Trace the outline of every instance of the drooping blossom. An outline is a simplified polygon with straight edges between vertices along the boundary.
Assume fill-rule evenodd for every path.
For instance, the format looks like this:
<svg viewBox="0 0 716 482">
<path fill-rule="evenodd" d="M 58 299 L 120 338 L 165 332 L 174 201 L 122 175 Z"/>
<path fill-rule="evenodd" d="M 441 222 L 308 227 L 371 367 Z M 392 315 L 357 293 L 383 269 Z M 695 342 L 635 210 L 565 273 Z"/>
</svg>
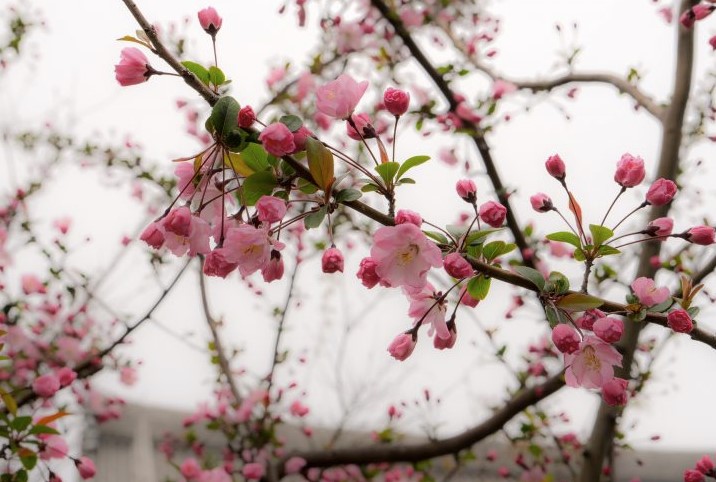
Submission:
<svg viewBox="0 0 716 482">
<path fill-rule="evenodd" d="M 201 26 L 206 32 L 212 36 L 215 36 L 217 32 L 218 32 L 222 25 L 222 19 L 219 15 L 217 11 L 212 7 L 207 7 L 207 8 L 200 10 L 197 15 Z"/>
<path fill-rule="evenodd" d="M 274 281 L 279 280 L 283 277 L 284 271 L 284 263 L 281 255 L 279 251 L 273 249 L 271 252 L 270 259 L 267 265 L 261 268 L 261 273 L 263 278 L 266 283 Z"/>
<path fill-rule="evenodd" d="M 228 262 L 237 263 L 241 275 L 245 277 L 261 269 L 269 263 L 271 251 L 271 244 L 268 233 L 265 229 L 256 228 L 250 225 L 244 224 L 239 226 L 229 229 L 225 238 L 224 247 L 226 250 L 225 258 Z"/>
<path fill-rule="evenodd" d="M 80 475 L 83 480 L 87 480 L 93 478 L 96 473 L 96 468 L 94 462 L 89 458 L 85 456 L 81 456 L 76 462 L 77 469 Z"/>
<path fill-rule="evenodd" d="M 454 252 L 447 255 L 444 260 L 444 268 L 447 273 L 454 278 L 460 279 L 469 277 L 474 273 L 474 269 L 461 253 Z"/>
<path fill-rule="evenodd" d="M 646 195 L 646 201 L 655 206 L 661 206 L 670 202 L 676 194 L 678 189 L 675 183 L 669 179 L 659 178 L 650 187 Z"/>
<path fill-rule="evenodd" d="M 410 95 L 408 92 L 390 87 L 388 87 L 384 93 L 383 102 L 387 110 L 396 117 L 401 116 L 407 112 L 410 101 Z"/>
<path fill-rule="evenodd" d="M 284 200 L 274 196 L 269 196 L 263 195 L 258 200 L 255 205 L 258 215 L 260 221 L 269 223 L 273 223 L 281 221 L 285 215 L 287 210 L 287 206 Z"/>
<path fill-rule="evenodd" d="M 368 81 L 356 82 L 353 78 L 346 74 L 342 74 L 337 79 L 322 86 L 317 89 L 317 98 L 316 107 L 318 111 L 330 117 L 341 119 L 347 119 L 353 112 L 368 87 Z"/>
<path fill-rule="evenodd" d="M 686 28 L 693 28 L 696 21 L 702 20 L 710 15 L 716 8 L 716 6 L 712 5 L 702 4 L 697 4 L 683 13 L 680 18 L 680 23 Z"/>
<path fill-rule="evenodd" d="M 408 313 L 410 317 L 414 318 L 416 323 L 421 320 L 421 324 L 430 326 L 428 333 L 430 337 L 434 334 L 440 338 L 447 339 L 451 336 L 446 323 L 445 317 L 447 310 L 446 302 L 442 301 L 438 302 L 438 296 L 434 288 L 430 283 L 426 283 L 422 288 L 415 288 L 408 286 L 403 286 L 403 292 L 407 296 L 410 303 Z"/>
<path fill-rule="evenodd" d="M 147 81 L 152 74 L 153 70 L 149 64 L 147 57 L 138 49 L 133 47 L 122 48 L 120 62 L 115 65 L 115 77 L 119 84 L 123 86 L 128 86 L 138 84 Z"/>
<path fill-rule="evenodd" d="M 641 304 L 648 307 L 657 305 L 667 300 L 671 294 L 667 287 L 657 288 L 653 279 L 644 277 L 639 277 L 631 284 L 631 288 Z"/>
<path fill-rule="evenodd" d="M 298 417 L 304 417 L 309 413 L 310 409 L 299 400 L 296 400 L 290 405 L 289 410 L 292 415 Z"/>
<path fill-rule="evenodd" d="M 352 139 L 358 141 L 375 137 L 375 131 L 372 125 L 370 117 L 366 112 L 349 116 L 355 125 L 355 129 L 348 120 L 346 122 L 346 134 Z"/>
<path fill-rule="evenodd" d="M 582 341 L 578 350 L 573 353 L 564 355 L 564 363 L 566 368 L 565 377 L 566 384 L 572 387 L 599 388 L 614 377 L 614 366 L 622 364 L 622 356 L 613 346 L 593 336 L 586 336 Z"/>
<path fill-rule="evenodd" d="M 365 257 L 367 258 L 362 259 L 359 266 L 359 271 L 357 272 L 357 276 L 361 281 L 364 286 L 370 289 L 372 288 L 380 282 L 380 277 L 376 272 L 377 263 L 370 257 Z"/>
<path fill-rule="evenodd" d="M 416 288 L 422 288 L 427 282 L 427 273 L 431 267 L 440 267 L 442 263 L 442 256 L 439 248 L 425 236 L 419 228 L 413 224 L 408 223 L 395 226 L 386 226 L 379 229 L 373 234 L 374 243 L 371 249 L 371 257 L 376 264 L 375 273 L 392 287 L 406 286 Z"/>
<path fill-rule="evenodd" d="M 616 377 L 604 383 L 602 387 L 602 398 L 608 405 L 615 406 L 621 406 L 626 405 L 628 398 L 627 392 L 628 382 L 624 379 Z"/>
<path fill-rule="evenodd" d="M 225 278 L 238 267 L 238 263 L 228 261 L 227 258 L 228 250 L 222 247 L 220 248 L 216 248 L 209 253 L 205 258 L 203 268 L 203 273 L 208 276 L 215 276 Z"/>
<path fill-rule="evenodd" d="M 44 460 L 48 460 L 56 458 L 61 459 L 67 456 L 69 451 L 69 447 L 66 441 L 59 435 L 48 435 L 50 436 L 43 437 L 44 447 L 40 453 L 40 459 Z"/>
<path fill-rule="evenodd" d="M 323 253 L 322 258 L 322 271 L 325 273 L 334 273 L 338 271 L 343 273 L 344 267 L 344 258 L 342 253 L 339 249 L 334 246 L 328 249 Z"/>
<path fill-rule="evenodd" d="M 580 336 L 574 328 L 566 324 L 557 324 L 552 330 L 552 341 L 560 352 L 570 354 L 568 353 L 573 353 L 578 350 L 581 342 Z"/>
<path fill-rule="evenodd" d="M 593 330 L 596 336 L 608 343 L 616 343 L 621 337 L 624 330 L 624 324 L 622 320 L 612 317 L 602 317 L 593 324 Z"/>
<path fill-rule="evenodd" d="M 684 473 L 684 482 L 705 482 L 705 475 L 701 472 L 697 470 L 691 469 L 687 469 Z"/>
<path fill-rule="evenodd" d="M 455 345 L 457 338 L 457 332 L 456 327 L 454 322 L 452 323 L 448 323 L 448 328 L 450 336 L 447 338 L 442 338 L 436 335 L 433 339 L 433 347 L 439 350 L 452 349 Z"/>
<path fill-rule="evenodd" d="M 191 215 L 187 206 L 183 206 L 173 210 L 162 220 L 161 225 L 164 231 L 165 241 L 165 246 L 176 256 L 182 256 L 188 253 L 190 257 L 199 254 L 207 254 L 210 250 L 209 240 L 211 228 L 205 220 L 198 216 Z"/>
<path fill-rule="evenodd" d="M 419 227 L 422 225 L 423 220 L 421 216 L 416 212 L 410 210 L 404 209 L 400 209 L 396 214 L 394 220 L 396 225 L 408 223 L 413 224 Z"/>
<path fill-rule="evenodd" d="M 674 331 L 680 333 L 690 333 L 693 329 L 693 323 L 691 318 L 689 314 L 686 310 L 682 309 L 676 309 L 668 313 L 667 318 L 667 323 L 670 328 Z"/>
<path fill-rule="evenodd" d="M 259 140 L 267 152 L 272 155 L 278 157 L 293 153 L 296 149 L 293 134 L 286 125 L 280 122 L 275 122 L 264 128 L 259 136 Z"/>
<path fill-rule="evenodd" d="M 488 201 L 480 206 L 479 213 L 480 219 L 492 227 L 495 228 L 501 227 L 505 221 L 507 210 L 502 204 L 494 201 Z"/>
<path fill-rule="evenodd" d="M 557 154 L 553 154 L 555 155 L 550 156 L 545 163 L 545 166 L 549 174 L 553 177 L 559 180 L 565 179 L 566 171 L 566 167 L 560 156 Z"/>
<path fill-rule="evenodd" d="M 479 304 L 480 300 L 476 298 L 473 298 L 467 290 L 464 285 L 461 289 L 459 296 L 459 303 L 463 305 L 468 306 L 472 308 L 476 307 Z"/>
<path fill-rule="evenodd" d="M 695 468 L 704 474 L 708 474 L 713 472 L 715 468 L 714 462 L 708 455 L 704 455 L 696 464 Z"/>
<path fill-rule="evenodd" d="M 625 153 L 618 162 L 616 171 L 614 177 L 615 182 L 616 182 L 623 187 L 628 188 L 634 187 L 642 182 L 646 175 L 643 158 L 633 156 L 629 153 Z"/>
</svg>

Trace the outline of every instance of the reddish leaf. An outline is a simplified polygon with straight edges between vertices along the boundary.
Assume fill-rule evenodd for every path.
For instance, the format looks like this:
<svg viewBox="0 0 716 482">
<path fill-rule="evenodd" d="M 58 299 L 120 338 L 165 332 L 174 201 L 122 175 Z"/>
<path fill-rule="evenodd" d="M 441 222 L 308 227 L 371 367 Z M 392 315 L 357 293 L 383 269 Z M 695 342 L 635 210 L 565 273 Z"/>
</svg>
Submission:
<svg viewBox="0 0 716 482">
<path fill-rule="evenodd" d="M 40 418 L 36 423 L 36 425 L 48 425 L 53 422 L 57 420 L 66 416 L 70 415 L 70 413 L 63 411 L 62 411 L 57 412 L 57 413 Z"/>
<path fill-rule="evenodd" d="M 584 238 L 584 231 L 582 225 L 582 211 L 580 206 L 576 199 L 571 192 L 568 192 L 569 198 L 570 204 L 569 202 L 569 207 L 570 211 L 574 214 L 577 226 L 577 228 L 582 236 Z"/>
</svg>

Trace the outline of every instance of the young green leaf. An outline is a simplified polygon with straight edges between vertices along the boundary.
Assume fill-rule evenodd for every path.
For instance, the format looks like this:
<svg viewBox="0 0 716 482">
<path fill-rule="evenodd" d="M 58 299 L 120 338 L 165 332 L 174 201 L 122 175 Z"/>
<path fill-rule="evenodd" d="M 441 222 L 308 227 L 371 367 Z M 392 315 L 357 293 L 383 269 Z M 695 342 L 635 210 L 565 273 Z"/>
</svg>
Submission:
<svg viewBox="0 0 716 482">
<path fill-rule="evenodd" d="M 548 239 L 554 241 L 567 243 L 577 248 L 581 248 L 581 243 L 579 237 L 573 233 L 564 231 L 562 232 L 557 232 L 549 234 L 545 237 Z"/>
<path fill-rule="evenodd" d="M 243 201 L 246 206 L 253 206 L 262 195 L 270 195 L 277 186 L 276 179 L 272 173 L 267 171 L 263 171 L 261 172 L 256 172 L 245 179 L 242 190 L 243 196 Z"/>
<path fill-rule="evenodd" d="M 210 116 L 211 122 L 215 131 L 222 139 L 230 134 L 233 130 L 237 128 L 238 116 L 240 109 L 239 103 L 232 97 L 228 96 L 224 96 L 217 101 L 213 108 Z"/>
<path fill-rule="evenodd" d="M 360 191 L 353 189 L 344 189 L 335 194 L 335 200 L 338 202 L 347 202 L 359 200 L 362 195 Z"/>
<path fill-rule="evenodd" d="M 184 66 L 184 67 L 195 75 L 202 83 L 207 84 L 210 82 L 210 77 L 209 72 L 206 68 L 199 64 L 195 62 L 191 61 L 184 61 L 180 63 Z"/>
<path fill-rule="evenodd" d="M 387 185 L 392 184 L 398 170 L 400 166 L 400 164 L 396 162 L 386 162 L 388 163 L 383 163 L 376 166 L 375 169 L 383 180 Z"/>
<path fill-rule="evenodd" d="M 320 209 L 308 215 L 304 218 L 304 224 L 306 229 L 310 229 L 319 227 L 322 223 L 326 215 L 327 211 L 325 206 L 322 206 Z"/>
<path fill-rule="evenodd" d="M 470 295 L 471 296 L 476 299 L 483 300 L 486 298 L 490 288 L 491 282 L 491 278 L 487 278 L 480 274 L 470 279 L 467 285 L 467 290 Z"/>
<path fill-rule="evenodd" d="M 599 298 L 583 293 L 570 293 L 559 299 L 556 304 L 559 307 L 568 311 L 584 311 L 590 309 L 597 308 L 605 302 Z"/>
<path fill-rule="evenodd" d="M 306 151 L 308 161 L 309 169 L 317 185 L 324 191 L 328 191 L 334 180 L 334 158 L 332 153 L 319 141 L 309 137 L 307 140 L 307 147 Z"/>
<path fill-rule="evenodd" d="M 397 179 L 399 179 L 409 170 L 415 167 L 428 161 L 431 158 L 428 156 L 421 155 L 417 156 L 414 156 L 404 161 L 398 170 L 397 175 Z"/>
<path fill-rule="evenodd" d="M 612 230 L 604 226 L 591 224 L 590 223 L 589 228 L 592 235 L 592 241 L 595 246 L 600 246 L 609 239 L 615 235 Z"/>
<path fill-rule="evenodd" d="M 292 115 L 287 115 L 280 117 L 279 122 L 283 123 L 291 132 L 295 132 L 299 130 L 302 126 L 303 122 L 298 116 Z"/>
<path fill-rule="evenodd" d="M 513 269 L 521 276 L 532 282 L 536 286 L 540 292 L 544 291 L 545 285 L 545 280 L 542 274 L 538 271 L 532 268 L 525 266 L 514 266 Z"/>
<path fill-rule="evenodd" d="M 226 79 L 225 75 L 222 70 L 214 66 L 211 66 L 208 71 L 208 78 L 210 83 L 218 87 L 225 83 Z"/>
</svg>

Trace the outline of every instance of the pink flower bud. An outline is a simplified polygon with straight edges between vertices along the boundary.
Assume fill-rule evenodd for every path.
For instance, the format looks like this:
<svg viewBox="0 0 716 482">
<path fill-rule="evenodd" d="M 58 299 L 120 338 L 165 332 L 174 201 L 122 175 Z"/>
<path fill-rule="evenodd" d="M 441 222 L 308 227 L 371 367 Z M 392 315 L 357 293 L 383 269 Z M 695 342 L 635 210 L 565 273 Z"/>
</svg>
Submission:
<svg viewBox="0 0 716 482">
<path fill-rule="evenodd" d="M 476 307 L 479 304 L 480 300 L 472 297 L 465 287 L 463 285 L 460 292 L 460 299 L 459 303 L 463 305 L 468 306 L 472 308 Z"/>
<path fill-rule="evenodd" d="M 78 471 L 82 479 L 85 480 L 93 478 L 96 474 L 96 470 L 94 462 L 89 458 L 85 456 L 81 456 L 75 463 Z"/>
<path fill-rule="evenodd" d="M 410 99 L 410 94 L 401 90 L 388 87 L 384 94 L 383 102 L 387 110 L 396 117 L 404 114 L 408 110 Z"/>
<path fill-rule="evenodd" d="M 192 217 L 190 209 L 186 206 L 180 206 L 182 207 L 172 209 L 162 221 L 162 225 L 165 231 L 169 232 L 181 237 L 189 237 L 191 230 L 191 223 Z"/>
<path fill-rule="evenodd" d="M 461 198 L 467 202 L 472 203 L 476 202 L 476 194 L 477 188 L 475 184 L 472 180 L 466 179 L 461 179 L 456 184 L 456 192 Z"/>
<path fill-rule="evenodd" d="M 120 62 L 115 65 L 115 77 L 119 84 L 123 86 L 128 86 L 138 84 L 147 81 L 152 74 L 153 70 L 149 64 L 147 57 L 138 49 L 133 47 L 126 47 L 121 52 Z"/>
<path fill-rule="evenodd" d="M 689 469 L 684 472 L 684 482 L 705 482 L 705 475 L 697 470 Z"/>
<path fill-rule="evenodd" d="M 61 387 L 60 380 L 54 373 L 48 373 L 38 377 L 33 381 L 32 388 L 36 395 L 42 398 L 51 398 Z"/>
<path fill-rule="evenodd" d="M 456 329 L 454 323 L 449 324 L 449 337 L 443 339 L 439 336 L 434 336 L 433 341 L 434 348 L 441 350 L 448 349 L 452 349 L 456 343 L 457 335 Z"/>
<path fill-rule="evenodd" d="M 408 223 L 413 224 L 419 227 L 421 226 L 423 221 L 421 216 L 417 213 L 413 211 L 409 210 L 398 210 L 394 220 L 396 225 Z"/>
<path fill-rule="evenodd" d="M 560 352 L 569 354 L 578 351 L 580 344 L 580 337 L 574 328 L 566 324 L 557 324 L 552 331 L 552 341 Z"/>
<path fill-rule="evenodd" d="M 148 225 L 140 235 L 140 239 L 146 243 L 150 246 L 155 249 L 159 249 L 163 246 L 165 239 L 163 231 L 160 224 L 156 222 L 152 222 L 152 223 Z"/>
<path fill-rule="evenodd" d="M 593 330 L 594 323 L 599 319 L 603 318 L 607 315 L 600 310 L 596 309 L 591 309 L 584 312 L 583 315 L 575 320 L 575 324 L 582 329 Z"/>
<path fill-rule="evenodd" d="M 302 404 L 299 400 L 296 400 L 290 405 L 289 410 L 292 415 L 298 417 L 304 417 L 309 413 L 310 409 L 306 406 Z"/>
<path fill-rule="evenodd" d="M 716 34 L 709 39 L 709 44 L 713 50 L 716 50 Z"/>
<path fill-rule="evenodd" d="M 306 150 L 307 139 L 310 137 L 315 137 L 314 133 L 303 124 L 297 131 L 293 133 L 295 148 L 295 152 L 300 152 Z"/>
<path fill-rule="evenodd" d="M 616 343 L 621 337 L 624 330 L 624 325 L 621 319 L 610 317 L 602 317 L 593 324 L 593 330 L 596 335 L 604 341 L 608 343 Z"/>
<path fill-rule="evenodd" d="M 180 471 L 183 477 L 190 481 L 196 479 L 200 476 L 202 471 L 201 467 L 196 459 L 192 458 L 187 458 L 189 459 L 184 460 L 180 466 Z"/>
<path fill-rule="evenodd" d="M 56 371 L 56 375 L 60 383 L 61 387 L 65 387 L 70 385 L 77 377 L 77 373 L 68 367 L 63 367 Z"/>
<path fill-rule="evenodd" d="M 260 197 L 255 206 L 257 211 L 259 220 L 263 222 L 273 223 L 281 221 L 285 215 L 287 210 L 286 202 L 284 200 L 274 196 L 268 196 L 264 195 Z"/>
<path fill-rule="evenodd" d="M 394 338 L 394 340 L 389 344 L 388 351 L 392 357 L 399 361 L 403 361 L 411 355 L 417 343 L 413 339 L 412 335 L 403 333 Z"/>
<path fill-rule="evenodd" d="M 291 457 L 286 461 L 285 466 L 285 471 L 287 475 L 296 474 L 300 472 L 303 467 L 308 463 L 304 458 L 300 457 Z"/>
<path fill-rule="evenodd" d="M 613 180 L 623 187 L 628 188 L 633 187 L 641 183 L 645 176 L 644 161 L 639 157 L 635 157 L 628 153 L 624 153 L 617 164 L 617 169 Z"/>
<path fill-rule="evenodd" d="M 214 248 L 205 258 L 203 268 L 203 273 L 208 276 L 215 276 L 225 278 L 238 267 L 238 263 L 227 261 L 227 254 L 230 258 L 231 256 L 226 248 Z"/>
<path fill-rule="evenodd" d="M 660 178 L 653 183 L 646 194 L 646 201 L 655 206 L 661 206 L 670 202 L 677 193 L 677 186 L 673 181 L 662 178 Z"/>
<path fill-rule="evenodd" d="M 256 115 L 252 107 L 247 105 L 240 109 L 238 117 L 238 123 L 239 127 L 246 129 L 250 128 L 256 120 Z"/>
<path fill-rule="evenodd" d="M 359 271 L 357 272 L 357 276 L 362 282 L 364 286 L 370 289 L 380 282 L 380 278 L 376 271 L 377 264 L 371 257 L 367 257 L 360 261 Z"/>
<path fill-rule="evenodd" d="M 276 122 L 266 127 L 259 136 L 259 139 L 268 153 L 274 156 L 279 157 L 289 154 L 295 151 L 295 146 L 293 134 L 284 123 Z"/>
<path fill-rule="evenodd" d="M 685 12 L 681 15 L 680 19 L 680 23 L 686 28 L 691 28 L 694 26 L 695 22 L 703 19 L 709 16 L 713 12 L 716 7 L 712 5 L 702 4 L 698 4 Z"/>
<path fill-rule="evenodd" d="M 551 176 L 559 180 L 565 179 L 566 173 L 566 168 L 564 163 L 559 155 L 556 154 L 549 157 L 546 162 L 545 165 L 548 172 Z"/>
<path fill-rule="evenodd" d="M 460 279 L 470 277 L 474 272 L 474 270 L 468 261 L 459 253 L 454 252 L 447 255 L 444 260 L 444 267 L 447 273 L 454 278 Z"/>
<path fill-rule="evenodd" d="M 547 195 L 543 193 L 538 193 L 530 197 L 530 202 L 534 210 L 538 212 L 548 212 L 554 209 L 553 204 L 551 198 Z"/>
<path fill-rule="evenodd" d="M 707 474 L 713 471 L 715 467 L 713 461 L 708 455 L 704 455 L 696 464 L 696 469 L 704 474 Z"/>
<path fill-rule="evenodd" d="M 493 201 L 489 201 L 481 205 L 479 212 L 480 219 L 492 227 L 495 228 L 501 227 L 505 220 L 507 211 L 505 207 L 499 203 Z"/>
<path fill-rule="evenodd" d="M 688 230 L 685 237 L 686 240 L 692 243 L 702 245 L 709 245 L 714 243 L 715 237 L 715 232 L 713 227 L 707 226 L 697 226 Z"/>
<path fill-rule="evenodd" d="M 651 236 L 669 236 L 672 232 L 674 223 L 672 219 L 667 217 L 662 217 L 654 220 L 649 223 L 646 230 L 647 234 Z"/>
<path fill-rule="evenodd" d="M 352 139 L 358 141 L 375 137 L 375 131 L 371 123 L 371 119 L 367 113 L 353 114 L 351 117 L 358 131 L 349 123 L 351 122 L 346 121 L 346 131 L 348 136 Z"/>
<path fill-rule="evenodd" d="M 497 79 L 494 83 L 492 89 L 492 96 L 494 100 L 499 100 L 505 95 L 516 91 L 518 87 L 514 84 L 500 79 Z"/>
<path fill-rule="evenodd" d="M 45 294 L 47 291 L 47 289 L 43 282 L 36 276 L 32 274 L 25 274 L 21 276 L 21 284 L 22 290 L 25 295 L 36 294 Z"/>
<path fill-rule="evenodd" d="M 281 256 L 280 252 L 275 249 L 271 251 L 270 260 L 266 266 L 262 267 L 261 272 L 263 278 L 265 282 L 269 283 L 276 280 L 280 280 L 283 276 L 284 272 L 284 263 Z"/>
<path fill-rule="evenodd" d="M 204 9 L 199 11 L 197 15 L 201 26 L 206 32 L 212 36 L 215 36 L 217 32 L 218 32 L 222 25 L 222 19 L 217 12 L 213 7 L 208 7 Z"/>
<path fill-rule="evenodd" d="M 264 465 L 257 463 L 248 463 L 244 465 L 242 471 L 242 475 L 248 480 L 258 480 L 262 478 L 265 472 Z"/>
<path fill-rule="evenodd" d="M 680 333 L 690 333 L 693 329 L 693 323 L 689 314 L 686 310 L 682 309 L 676 309 L 668 313 L 667 318 L 667 323 L 670 328 L 674 331 Z"/>
<path fill-rule="evenodd" d="M 616 377 L 602 384 L 602 395 L 603 399 L 608 405 L 615 406 L 622 406 L 626 404 L 628 399 L 627 390 L 628 382 L 624 379 Z"/>
<path fill-rule="evenodd" d="M 322 271 L 325 273 L 334 273 L 338 271 L 343 272 L 344 268 L 344 259 L 342 253 L 339 249 L 335 247 L 331 247 L 323 253 L 322 260 Z"/>
</svg>

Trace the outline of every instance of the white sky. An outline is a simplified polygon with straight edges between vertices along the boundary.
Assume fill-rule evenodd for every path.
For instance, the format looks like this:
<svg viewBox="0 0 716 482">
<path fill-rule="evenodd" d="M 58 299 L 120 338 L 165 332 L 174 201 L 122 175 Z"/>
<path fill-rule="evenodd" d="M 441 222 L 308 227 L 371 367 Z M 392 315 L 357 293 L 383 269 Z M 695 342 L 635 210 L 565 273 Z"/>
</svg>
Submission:
<svg viewBox="0 0 716 482">
<path fill-rule="evenodd" d="M 354 424 L 377 419 L 390 401 L 414 400 L 427 385 L 443 396 L 442 434 L 474 424 L 485 415 L 485 407 L 500 401 L 503 371 L 490 361 L 483 338 L 465 317 L 455 351 L 435 352 L 425 337 L 410 360 L 398 365 L 384 351 L 393 336 L 410 325 L 402 298 L 363 289 L 353 275 L 366 248 L 360 248 L 347 261 L 345 275 L 332 277 L 329 283 L 316 283 L 317 263 L 308 262 L 300 276 L 299 293 L 305 297 L 302 307 L 290 316 L 287 339 L 295 353 L 306 349 L 309 364 L 295 371 L 295 377 L 307 385 L 322 414 L 311 420 L 326 425 L 338 419 L 338 405 L 325 387 L 335 383 L 334 359 L 344 315 L 355 316 L 368 304 L 375 306 L 347 344 L 342 382 L 350 393 L 390 386 L 392 391 L 380 394 L 379 403 L 355 415 Z M 121 1 L 74 0 L 70 2 L 39 2 L 49 28 L 34 38 L 32 51 L 38 55 L 27 65 L 16 65 L 0 78 L 0 127 L 37 126 L 46 119 L 76 135 L 121 140 L 126 132 L 145 146 L 149 155 L 167 161 L 194 151 L 196 143 L 182 134 L 184 118 L 174 110 L 174 100 L 194 96 L 180 81 L 162 77 L 132 88 L 121 88 L 114 80 L 113 67 L 123 46 L 114 40 L 137 29 Z M 583 87 L 575 102 L 565 102 L 564 91 L 554 98 L 572 114 L 572 122 L 565 121 L 550 102 L 541 102 L 527 114 L 519 113 L 522 96 L 511 106 L 517 116 L 489 137 L 503 178 L 518 191 L 513 200 L 523 221 L 536 218 L 529 209 L 528 196 L 537 191 L 552 193 L 556 203 L 565 202 L 555 183 L 543 170 L 543 160 L 558 151 L 567 163 L 570 180 L 589 220 L 600 216 L 617 188 L 611 180 L 615 163 L 624 151 L 643 156 L 652 172 L 659 146 L 657 124 L 644 113 L 634 113 L 631 100 L 606 87 Z M 578 67 L 585 70 L 606 69 L 619 75 L 636 66 L 644 77 L 643 88 L 663 101 L 671 84 L 674 31 L 656 13 L 657 7 L 651 1 L 503 0 L 494 4 L 494 12 L 504 20 L 496 67 L 512 77 L 549 76 L 558 44 L 554 23 L 581 25 L 577 38 L 585 48 Z M 678 336 L 659 362 L 651 387 L 629 412 L 629 420 L 639 417 L 639 423 L 626 437 L 630 444 L 652 448 L 716 448 L 712 432 L 702 428 L 716 426 L 713 383 L 702 375 L 716 368 L 716 352 Z M 263 83 L 269 68 L 288 58 L 300 63 L 311 49 L 315 31 L 294 29 L 294 16 L 277 17 L 278 2 L 216 0 L 213 4 L 224 16 L 224 25 L 219 36 L 219 58 L 241 104 L 259 104 L 267 98 Z M 46 221 L 71 212 L 76 219 L 75 241 L 90 233 L 96 244 L 82 249 L 73 260 L 80 266 L 98 269 L 111 257 L 122 235 L 133 231 L 142 215 L 138 204 L 126 200 L 129 186 L 113 193 L 104 188 L 95 174 L 71 169 L 67 179 L 58 179 L 36 204 L 35 216 Z M 126 352 L 143 360 L 139 383 L 128 391 L 117 384 L 114 376 L 101 376 L 102 386 L 133 401 L 189 409 L 207 397 L 212 378 L 205 357 L 151 325 L 144 327 Z M 210 297 L 217 313 L 225 315 L 227 339 L 246 350 L 241 359 L 244 365 L 263 373 L 269 361 L 273 332 L 269 304 L 281 304 L 287 280 L 265 289 L 266 298 L 255 298 L 237 281 L 212 281 Z M 426 218 L 443 224 L 452 221 L 462 206 L 452 189 L 460 174 L 435 163 L 414 176 L 419 184 L 402 192 L 399 205 L 420 211 Z M 524 311 L 515 319 L 503 321 L 501 316 L 509 302 L 509 289 L 493 282 L 494 293 L 475 313 L 485 326 L 503 328 L 499 336 L 518 348 L 535 339 L 540 326 L 536 312 Z M 180 334 L 199 333 L 191 341 L 201 346 L 206 339 L 194 278 L 189 276 L 156 315 L 163 325 Z M 139 248 L 110 283 L 104 297 L 128 312 L 145 310 L 149 281 Z M 147 18 L 164 22 L 191 17 L 192 52 L 201 52 L 205 61 L 211 56 L 207 39 L 195 21 L 195 14 L 206 2 L 177 0 L 170 3 L 139 1 Z M 544 404 L 568 408 L 582 434 L 588 430 L 597 398 L 584 391 L 573 390 Z M 707 205 L 679 201 L 684 217 L 676 226 L 688 226 L 714 206 L 713 167 L 708 165 L 696 175 Z M 713 68 L 715 57 L 707 50 L 706 39 L 716 28 L 715 22 L 706 21 L 700 28 L 697 71 Z M 438 142 L 418 138 L 397 147 L 404 156 L 438 152 Z M 540 216 L 537 231 L 545 234 L 560 228 L 555 219 Z M 439 202 L 427 202 L 420 186 L 433 181 Z M 701 325 L 716 330 L 712 307 L 700 316 Z M 616 212 L 626 212 L 645 191 L 631 194 Z M 710 161 L 714 148 L 706 145 L 695 153 Z M 478 179 L 480 193 L 488 192 L 487 180 Z M 471 152 L 470 142 L 461 140 L 461 152 Z M 654 433 L 663 436 L 658 445 L 648 441 Z M 444 373 L 464 375 L 463 380 L 449 379 Z M 8 181 L 0 176 L 0 186 L 5 190 Z"/>
</svg>

